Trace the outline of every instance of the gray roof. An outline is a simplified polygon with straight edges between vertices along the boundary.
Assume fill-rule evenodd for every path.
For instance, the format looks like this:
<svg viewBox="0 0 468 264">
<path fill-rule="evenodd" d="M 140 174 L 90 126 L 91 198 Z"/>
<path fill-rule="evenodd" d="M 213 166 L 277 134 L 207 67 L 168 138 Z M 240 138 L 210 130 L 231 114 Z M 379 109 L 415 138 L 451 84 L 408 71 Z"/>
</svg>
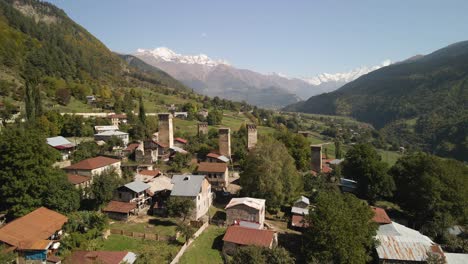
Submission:
<svg viewBox="0 0 468 264">
<path fill-rule="evenodd" d="M 296 207 L 292 207 L 291 209 L 291 213 L 293 214 L 304 215 L 308 215 L 309 213 L 309 209 L 307 208 Z"/>
<path fill-rule="evenodd" d="M 294 203 L 302 202 L 309 205 L 310 203 L 309 199 L 307 197 L 303 196 L 302 196 Z"/>
<path fill-rule="evenodd" d="M 337 165 L 344 161 L 344 159 L 333 159 L 335 160 L 331 160 L 329 163 L 333 165 Z"/>
<path fill-rule="evenodd" d="M 229 163 L 229 160 L 226 156 L 222 155 L 217 158 L 222 161 L 227 163 L 228 161 Z"/>
<path fill-rule="evenodd" d="M 47 144 L 53 147 L 57 146 L 68 145 L 75 145 L 65 138 L 61 136 L 55 136 L 57 137 L 53 137 L 47 138 Z"/>
<path fill-rule="evenodd" d="M 444 256 L 445 254 L 447 264 L 464 264 L 468 263 L 468 254 L 454 253 L 444 253 Z"/>
<path fill-rule="evenodd" d="M 137 193 L 144 191 L 150 188 L 151 186 L 147 184 L 140 181 L 134 181 L 124 185 L 127 188 Z"/>
<path fill-rule="evenodd" d="M 124 135 L 128 135 L 128 133 L 119 131 L 117 130 L 108 130 L 110 131 L 106 131 L 101 133 L 95 134 L 95 136 L 115 136 Z"/>
<path fill-rule="evenodd" d="M 200 192 L 201 190 L 202 184 L 205 178 L 205 175 L 174 175 L 172 178 L 171 183 L 173 183 L 174 184 L 172 189 L 171 196 L 182 196 L 193 197 L 197 196 Z"/>
</svg>

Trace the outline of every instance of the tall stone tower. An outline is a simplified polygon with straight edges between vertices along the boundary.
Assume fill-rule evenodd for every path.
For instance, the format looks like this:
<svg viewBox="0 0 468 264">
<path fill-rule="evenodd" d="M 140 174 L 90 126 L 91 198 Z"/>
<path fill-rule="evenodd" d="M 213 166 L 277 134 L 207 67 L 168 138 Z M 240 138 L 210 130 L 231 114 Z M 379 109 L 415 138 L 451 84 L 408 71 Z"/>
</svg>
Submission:
<svg viewBox="0 0 468 264">
<path fill-rule="evenodd" d="M 198 134 L 199 136 L 203 134 L 206 135 L 208 134 L 208 123 L 204 122 L 200 122 L 199 124 L 198 122 Z"/>
<path fill-rule="evenodd" d="M 159 131 L 158 136 L 158 142 L 159 142 L 168 146 L 171 147 L 173 146 L 173 128 L 172 115 L 169 113 L 160 113 L 162 114 L 158 114 L 159 123 L 158 124 Z"/>
<path fill-rule="evenodd" d="M 220 154 L 225 156 L 229 158 L 231 157 L 231 147 L 230 132 L 230 128 L 219 128 L 219 150 Z"/>
<path fill-rule="evenodd" d="M 320 145 L 311 145 L 311 169 L 316 172 L 318 172 L 318 173 L 322 171 L 322 146 Z"/>
<path fill-rule="evenodd" d="M 247 146 L 248 150 L 250 150 L 254 148 L 256 146 L 257 142 L 257 128 L 255 124 L 248 124 L 246 125 L 247 129 Z"/>
</svg>

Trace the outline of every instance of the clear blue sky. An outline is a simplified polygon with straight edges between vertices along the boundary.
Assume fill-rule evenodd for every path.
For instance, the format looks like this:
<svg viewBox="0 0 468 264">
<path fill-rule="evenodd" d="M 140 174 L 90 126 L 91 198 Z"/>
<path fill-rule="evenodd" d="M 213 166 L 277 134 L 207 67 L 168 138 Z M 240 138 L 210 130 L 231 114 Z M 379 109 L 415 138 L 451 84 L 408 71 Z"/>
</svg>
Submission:
<svg viewBox="0 0 468 264">
<path fill-rule="evenodd" d="M 346 71 L 363 65 L 370 66 L 378 64 L 386 59 L 397 61 L 419 54 L 426 54 L 449 44 L 468 39 L 468 1 L 464 0 L 308 0 L 277 1 L 273 0 L 164 0 L 49 0 L 65 11 L 70 17 L 90 31 L 113 51 L 128 53 L 135 52 L 137 48 L 151 48 L 165 46 L 181 54 L 195 54 L 204 53 L 215 59 L 225 59 L 237 67 L 250 69 L 265 73 L 270 72 L 278 72 L 293 76 L 309 76 L 324 72 L 332 73 Z"/>
</svg>

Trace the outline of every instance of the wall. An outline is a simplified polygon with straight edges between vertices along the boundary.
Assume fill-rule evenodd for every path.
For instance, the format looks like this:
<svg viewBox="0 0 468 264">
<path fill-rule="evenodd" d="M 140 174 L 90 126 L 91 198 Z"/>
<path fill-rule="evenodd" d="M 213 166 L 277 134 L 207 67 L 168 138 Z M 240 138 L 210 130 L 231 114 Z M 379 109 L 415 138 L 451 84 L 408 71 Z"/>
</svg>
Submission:
<svg viewBox="0 0 468 264">
<path fill-rule="evenodd" d="M 263 212 L 263 216 L 260 211 L 250 207 L 243 204 L 241 204 L 228 208 L 226 211 L 226 223 L 227 225 L 231 225 L 233 224 L 235 220 L 241 220 L 260 223 L 261 227 L 263 227 L 264 221 L 264 209 Z"/>
<path fill-rule="evenodd" d="M 159 121 L 158 125 L 159 135 L 159 142 L 160 142 L 170 147 L 174 146 L 173 145 L 173 124 L 172 115 L 170 114 L 160 114 L 158 115 Z"/>
<path fill-rule="evenodd" d="M 229 158 L 231 157 L 231 146 L 230 133 L 230 129 L 228 128 L 220 128 L 219 131 L 219 150 L 220 154 L 225 156 Z"/>
</svg>

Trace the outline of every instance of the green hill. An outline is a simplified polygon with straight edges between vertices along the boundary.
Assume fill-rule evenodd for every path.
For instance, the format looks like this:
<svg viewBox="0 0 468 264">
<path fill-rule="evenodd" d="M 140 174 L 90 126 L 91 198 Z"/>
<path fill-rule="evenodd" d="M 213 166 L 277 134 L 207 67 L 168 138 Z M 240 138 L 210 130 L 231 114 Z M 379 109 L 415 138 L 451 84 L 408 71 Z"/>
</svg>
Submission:
<svg viewBox="0 0 468 264">
<path fill-rule="evenodd" d="M 468 41 L 457 43 L 436 51 L 431 54 L 405 61 L 371 72 L 333 92 L 312 97 L 306 101 L 286 107 L 285 110 L 322 114 L 351 116 L 361 121 L 370 123 L 380 130 L 389 141 L 401 146 L 416 147 L 443 156 L 453 157 L 462 160 L 468 161 Z"/>
</svg>

